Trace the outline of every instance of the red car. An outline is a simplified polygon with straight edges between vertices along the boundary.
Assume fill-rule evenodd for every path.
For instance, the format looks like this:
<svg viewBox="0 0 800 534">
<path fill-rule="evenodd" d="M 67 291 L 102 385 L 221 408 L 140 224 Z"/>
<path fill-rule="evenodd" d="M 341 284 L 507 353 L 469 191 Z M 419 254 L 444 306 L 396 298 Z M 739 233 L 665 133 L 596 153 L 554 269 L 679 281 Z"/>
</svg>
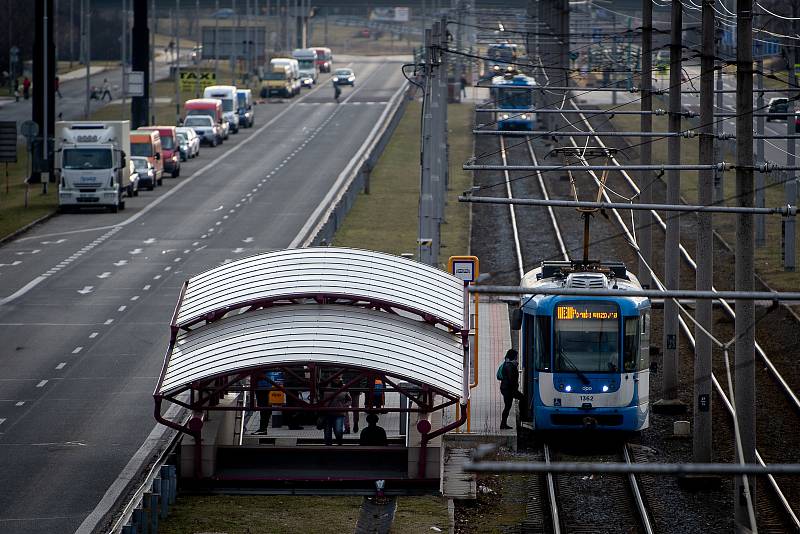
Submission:
<svg viewBox="0 0 800 534">
<path fill-rule="evenodd" d="M 163 163 L 163 168 L 164 172 L 170 172 L 173 178 L 177 178 L 180 174 L 180 148 L 177 136 L 177 131 L 175 126 L 151 126 L 138 129 L 141 130 L 153 130 L 158 131 L 161 139 L 161 160 Z"/>
</svg>

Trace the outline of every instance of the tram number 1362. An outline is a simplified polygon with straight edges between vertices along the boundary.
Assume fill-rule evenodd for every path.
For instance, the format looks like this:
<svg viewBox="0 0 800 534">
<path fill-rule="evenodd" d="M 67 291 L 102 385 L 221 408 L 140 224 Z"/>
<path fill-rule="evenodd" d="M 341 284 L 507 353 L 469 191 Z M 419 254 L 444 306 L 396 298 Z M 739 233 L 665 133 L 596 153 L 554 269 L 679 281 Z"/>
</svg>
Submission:
<svg viewBox="0 0 800 534">
<path fill-rule="evenodd" d="M 593 395 L 580 395 L 581 401 L 593 401 L 594 398 Z"/>
</svg>

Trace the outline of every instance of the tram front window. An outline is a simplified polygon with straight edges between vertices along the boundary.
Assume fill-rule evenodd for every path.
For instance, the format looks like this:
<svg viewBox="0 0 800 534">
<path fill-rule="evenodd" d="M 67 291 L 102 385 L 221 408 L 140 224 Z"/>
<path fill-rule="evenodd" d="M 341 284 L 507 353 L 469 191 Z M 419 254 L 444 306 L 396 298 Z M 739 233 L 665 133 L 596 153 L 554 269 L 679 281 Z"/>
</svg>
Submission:
<svg viewBox="0 0 800 534">
<path fill-rule="evenodd" d="M 602 373 L 610 373 L 619 372 L 620 351 L 619 346 L 619 312 L 617 306 L 612 303 L 573 301 L 556 306 L 555 333 L 555 372 Z"/>
<path fill-rule="evenodd" d="M 503 90 L 500 99 L 502 103 L 501 107 L 522 108 L 531 107 L 531 94 L 530 90 L 524 89 L 514 89 L 512 90 Z"/>
</svg>

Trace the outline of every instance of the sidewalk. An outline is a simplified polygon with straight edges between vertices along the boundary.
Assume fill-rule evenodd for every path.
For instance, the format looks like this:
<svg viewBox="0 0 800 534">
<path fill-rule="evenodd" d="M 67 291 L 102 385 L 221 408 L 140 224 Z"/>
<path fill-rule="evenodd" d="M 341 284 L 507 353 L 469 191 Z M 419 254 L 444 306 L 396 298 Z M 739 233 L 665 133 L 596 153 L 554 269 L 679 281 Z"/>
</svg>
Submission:
<svg viewBox="0 0 800 534">
<path fill-rule="evenodd" d="M 58 76 L 60 83 L 65 83 L 63 82 L 79 79 L 85 79 L 86 70 L 85 66 Z M 95 75 L 106 71 L 111 68 L 107 66 L 90 66 L 90 75 Z"/>
</svg>

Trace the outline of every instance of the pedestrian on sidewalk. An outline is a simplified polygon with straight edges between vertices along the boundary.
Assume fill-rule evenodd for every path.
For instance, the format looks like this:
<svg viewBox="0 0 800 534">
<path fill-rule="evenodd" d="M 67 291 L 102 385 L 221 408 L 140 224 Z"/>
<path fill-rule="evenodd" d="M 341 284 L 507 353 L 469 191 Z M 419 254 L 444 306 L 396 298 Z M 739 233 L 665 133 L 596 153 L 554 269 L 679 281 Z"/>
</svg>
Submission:
<svg viewBox="0 0 800 534">
<path fill-rule="evenodd" d="M 462 97 L 466 97 L 467 96 L 466 89 L 467 84 L 467 80 L 464 73 L 462 73 L 460 77 L 460 89 L 461 93 L 460 93 Z"/>
<path fill-rule="evenodd" d="M 30 91 L 31 83 L 30 79 L 26 76 L 25 76 L 22 83 L 23 89 L 23 96 L 25 100 L 28 100 L 30 96 Z"/>
<path fill-rule="evenodd" d="M 60 80 L 58 76 L 57 75 L 54 79 L 54 86 L 55 92 L 58 96 L 59 98 L 63 98 L 62 94 L 60 92 Z"/>
<path fill-rule="evenodd" d="M 107 94 L 108 96 L 109 101 L 112 101 L 113 99 L 112 95 L 110 91 L 110 85 L 107 79 L 108 78 L 104 78 L 102 89 L 102 94 L 100 99 L 102 102 L 105 98 Z"/>
<path fill-rule="evenodd" d="M 519 374 L 517 361 L 518 357 L 517 351 L 513 349 L 509 349 L 506 354 L 503 362 L 498 370 L 498 377 L 501 381 L 500 388 L 504 403 L 500 428 L 503 429 L 512 429 L 506 422 L 515 398 L 521 401 L 525 398 L 518 389 Z"/>
</svg>

